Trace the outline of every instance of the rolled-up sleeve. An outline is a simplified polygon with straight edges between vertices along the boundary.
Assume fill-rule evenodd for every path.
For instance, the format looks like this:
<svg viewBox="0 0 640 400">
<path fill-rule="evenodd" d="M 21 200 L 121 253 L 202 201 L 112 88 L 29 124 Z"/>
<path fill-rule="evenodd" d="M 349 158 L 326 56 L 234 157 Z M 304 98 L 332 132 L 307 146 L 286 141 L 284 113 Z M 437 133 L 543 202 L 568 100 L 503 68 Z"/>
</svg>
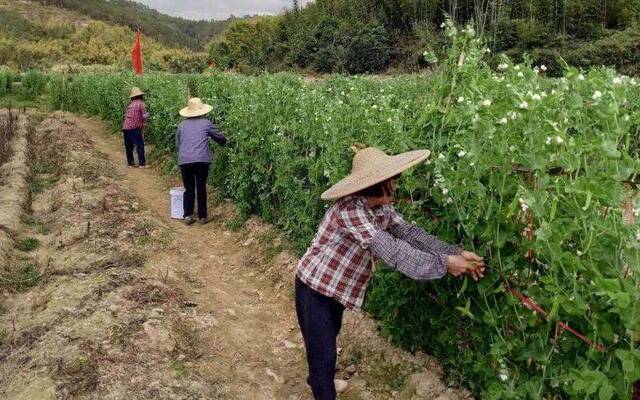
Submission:
<svg viewBox="0 0 640 400">
<path fill-rule="evenodd" d="M 401 273 L 414 280 L 425 281 L 439 279 L 446 275 L 447 269 L 447 255 L 427 250 L 421 250 L 414 247 L 409 243 L 397 238 L 385 231 L 378 231 L 369 242 L 369 249 L 372 255 L 382 260 L 393 270 Z"/>
<path fill-rule="evenodd" d="M 421 228 L 415 225 L 407 223 L 397 212 L 393 211 L 393 216 L 387 230 L 395 237 L 408 243 L 412 246 L 424 251 L 432 251 L 436 253 L 450 255 L 460 255 L 463 251 L 458 247 L 444 242 L 434 236 L 427 233 Z"/>
</svg>

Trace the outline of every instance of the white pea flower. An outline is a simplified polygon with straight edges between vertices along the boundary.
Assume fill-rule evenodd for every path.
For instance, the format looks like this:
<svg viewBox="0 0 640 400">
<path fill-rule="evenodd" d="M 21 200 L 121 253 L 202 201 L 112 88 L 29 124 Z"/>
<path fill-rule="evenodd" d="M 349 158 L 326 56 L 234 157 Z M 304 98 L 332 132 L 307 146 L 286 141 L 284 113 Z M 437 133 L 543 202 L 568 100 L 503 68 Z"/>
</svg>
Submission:
<svg viewBox="0 0 640 400">
<path fill-rule="evenodd" d="M 551 92 L 552 95 L 555 95 L 557 93 L 555 89 L 554 88 Z"/>
<path fill-rule="evenodd" d="M 539 66 L 538 68 L 537 66 L 533 68 L 534 73 L 539 74 L 540 71 Z"/>
<path fill-rule="evenodd" d="M 442 194 L 446 196 L 449 193 L 449 189 L 445 187 L 443 187 L 442 190 Z"/>
<path fill-rule="evenodd" d="M 345 96 L 345 92 L 343 90 L 341 93 L 342 96 Z"/>
<path fill-rule="evenodd" d="M 499 124 L 504 125 L 508 123 L 508 121 L 506 117 L 504 117 L 498 121 Z"/>
<path fill-rule="evenodd" d="M 562 137 L 558 136 L 557 135 L 555 139 L 557 144 L 561 144 L 565 142 L 564 141 Z"/>
<path fill-rule="evenodd" d="M 508 64 L 504 63 L 500 63 L 502 64 L 499 64 L 497 68 L 499 69 L 497 70 L 503 71 L 507 69 L 508 69 Z"/>
<path fill-rule="evenodd" d="M 640 232 L 639 230 L 636 234 L 636 240 L 639 241 L 640 241 Z"/>
<path fill-rule="evenodd" d="M 578 257 L 580 257 L 584 255 L 584 253 L 582 251 L 578 250 L 577 249 L 576 253 Z"/>
<path fill-rule="evenodd" d="M 519 108 L 523 109 L 527 109 L 528 107 L 528 103 L 526 102 L 522 102 L 519 106 Z"/>
<path fill-rule="evenodd" d="M 517 113 L 513 111 L 508 112 L 507 116 L 513 120 L 515 120 L 517 117 Z"/>
<path fill-rule="evenodd" d="M 453 203 L 453 199 L 450 197 L 449 196 L 446 200 L 446 203 L 449 204 Z"/>
<path fill-rule="evenodd" d="M 517 76 L 521 78 L 525 76 L 524 75 L 523 72 L 519 71 L 521 72 L 518 72 Z"/>
<path fill-rule="evenodd" d="M 546 98 L 547 97 L 547 93 L 544 91 L 543 90 L 540 94 L 540 95 L 542 98 Z"/>
<path fill-rule="evenodd" d="M 546 139 L 546 144 L 549 145 L 552 143 L 552 139 L 549 135 Z"/>
<path fill-rule="evenodd" d="M 637 82 L 635 78 L 632 78 L 630 81 L 631 86 L 636 86 L 637 84 Z"/>
<path fill-rule="evenodd" d="M 579 74 L 578 76 L 578 80 L 583 81 L 585 80 L 585 76 L 583 74 Z"/>
<path fill-rule="evenodd" d="M 444 21 L 442 24 L 441 22 L 440 28 L 445 28 L 446 27 L 446 23 Z"/>
<path fill-rule="evenodd" d="M 486 107 L 490 107 L 492 103 L 491 101 L 492 100 L 486 99 L 481 102 L 481 106 Z"/>
<path fill-rule="evenodd" d="M 597 100 L 601 98 L 602 96 L 602 92 L 601 92 L 597 90 L 596 90 L 593 95 L 593 97 L 592 95 L 593 100 Z"/>
<path fill-rule="evenodd" d="M 438 157 L 440 160 L 445 160 L 446 158 L 446 156 L 442 153 L 440 153 Z"/>
<path fill-rule="evenodd" d="M 547 71 L 547 69 L 546 65 L 542 64 L 540 67 L 540 70 L 545 71 Z"/>
<path fill-rule="evenodd" d="M 491 53 L 491 49 L 487 47 L 486 49 L 485 47 L 484 51 L 483 49 L 484 53 L 488 54 Z"/>
<path fill-rule="evenodd" d="M 613 80 L 613 84 L 615 85 L 619 85 L 622 84 L 622 79 L 619 77 L 615 77 Z"/>
<path fill-rule="evenodd" d="M 537 94 L 533 94 L 535 95 L 531 96 L 532 99 L 538 101 L 540 101 L 542 99 L 541 95 Z"/>
<path fill-rule="evenodd" d="M 519 66 L 521 65 L 517 65 L 513 68 L 517 71 L 519 71 L 521 67 Z"/>
<path fill-rule="evenodd" d="M 374 104 L 372 107 L 373 109 L 377 109 L 378 107 L 378 106 Z"/>
<path fill-rule="evenodd" d="M 514 152 L 516 149 L 517 148 L 513 145 L 509 147 L 510 152 Z"/>
<path fill-rule="evenodd" d="M 464 102 L 465 98 L 463 96 L 459 96 L 461 97 L 458 97 L 457 102 L 460 103 Z"/>
<path fill-rule="evenodd" d="M 476 166 L 475 165 L 475 162 L 471 162 L 470 165 L 472 167 Z"/>
<path fill-rule="evenodd" d="M 462 158 L 463 157 L 467 154 L 466 153 L 465 151 L 461 151 L 458 153 L 458 157 Z"/>
</svg>

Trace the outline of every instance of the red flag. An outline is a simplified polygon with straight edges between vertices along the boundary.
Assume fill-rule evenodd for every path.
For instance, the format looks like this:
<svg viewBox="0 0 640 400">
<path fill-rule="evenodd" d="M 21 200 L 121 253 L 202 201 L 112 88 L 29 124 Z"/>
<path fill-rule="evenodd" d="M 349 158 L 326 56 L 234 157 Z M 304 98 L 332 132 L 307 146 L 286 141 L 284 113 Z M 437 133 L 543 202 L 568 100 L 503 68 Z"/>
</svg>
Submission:
<svg viewBox="0 0 640 400">
<path fill-rule="evenodd" d="M 134 70 L 137 75 L 142 75 L 143 71 L 142 48 L 141 47 L 140 32 L 137 32 L 135 41 L 132 50 L 131 54 L 132 62 Z"/>
</svg>

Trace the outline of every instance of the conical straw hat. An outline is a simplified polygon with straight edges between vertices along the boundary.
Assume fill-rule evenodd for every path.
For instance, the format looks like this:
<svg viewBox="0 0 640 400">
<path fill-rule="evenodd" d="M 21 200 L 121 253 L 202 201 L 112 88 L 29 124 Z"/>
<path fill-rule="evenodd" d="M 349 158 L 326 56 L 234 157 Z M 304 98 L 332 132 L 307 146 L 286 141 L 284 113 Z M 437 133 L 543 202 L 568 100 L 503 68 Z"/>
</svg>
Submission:
<svg viewBox="0 0 640 400">
<path fill-rule="evenodd" d="M 334 200 L 359 192 L 359 191 L 384 181 L 397 175 L 427 159 L 430 155 L 430 150 L 419 150 L 408 152 L 393 156 L 389 156 L 379 149 L 371 147 L 360 150 L 356 154 L 353 160 L 351 173 L 321 195 L 322 200 Z"/>
<path fill-rule="evenodd" d="M 203 103 L 200 98 L 191 98 L 188 102 L 188 106 L 180 111 L 180 115 L 187 118 L 194 117 L 202 116 L 212 111 L 213 107 L 209 105 Z"/>
<path fill-rule="evenodd" d="M 132 98 L 144 95 L 144 93 L 141 89 L 137 87 L 133 87 L 131 91 L 130 99 L 131 98 Z"/>
</svg>

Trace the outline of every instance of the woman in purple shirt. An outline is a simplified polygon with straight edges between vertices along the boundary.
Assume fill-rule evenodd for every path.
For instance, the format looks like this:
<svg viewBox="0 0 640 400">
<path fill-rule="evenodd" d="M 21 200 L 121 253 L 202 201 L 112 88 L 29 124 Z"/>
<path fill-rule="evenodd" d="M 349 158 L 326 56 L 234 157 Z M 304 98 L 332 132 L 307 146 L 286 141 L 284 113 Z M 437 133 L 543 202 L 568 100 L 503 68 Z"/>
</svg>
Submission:
<svg viewBox="0 0 640 400">
<path fill-rule="evenodd" d="M 187 225 L 195 223 L 194 212 L 195 199 L 197 194 L 198 208 L 198 219 L 201 224 L 207 223 L 207 200 L 206 185 L 209 169 L 212 159 L 212 153 L 209 147 L 209 140 L 213 139 L 218 144 L 224 146 L 227 141 L 222 131 L 205 116 L 214 108 L 209 105 L 203 104 L 200 98 L 193 98 L 188 101 L 188 106 L 180 111 L 180 115 L 186 119 L 178 126 L 176 137 L 176 146 L 178 153 L 178 163 L 181 169 L 182 176 L 185 189 L 184 200 L 184 220 Z"/>
</svg>

